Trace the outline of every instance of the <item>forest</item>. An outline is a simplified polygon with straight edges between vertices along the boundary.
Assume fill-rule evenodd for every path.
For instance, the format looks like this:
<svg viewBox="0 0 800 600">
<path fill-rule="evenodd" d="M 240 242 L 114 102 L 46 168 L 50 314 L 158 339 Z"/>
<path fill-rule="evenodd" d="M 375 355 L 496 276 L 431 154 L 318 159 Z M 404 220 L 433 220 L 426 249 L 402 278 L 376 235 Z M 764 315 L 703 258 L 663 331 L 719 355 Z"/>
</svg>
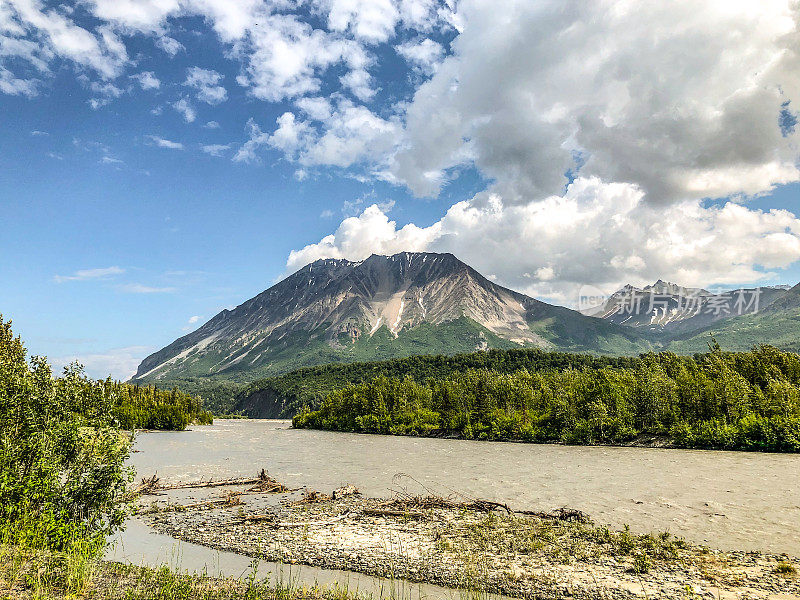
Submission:
<svg viewBox="0 0 800 600">
<path fill-rule="evenodd" d="M 572 364 L 559 358 L 566 368 L 522 369 L 504 373 L 489 365 L 421 380 L 410 377 L 380 375 L 369 381 L 351 384 L 327 394 L 317 411 L 305 410 L 294 418 L 294 426 L 342 431 L 404 435 L 453 436 L 482 440 L 512 440 L 577 444 L 627 444 L 643 436 L 657 436 L 670 445 L 687 448 L 800 452 L 800 356 L 768 346 L 759 346 L 748 352 L 723 352 L 716 344 L 708 353 L 683 357 L 669 352 L 645 354 L 636 359 L 600 359 Z"/>
<path fill-rule="evenodd" d="M 236 405 L 230 408 L 252 417 L 292 417 L 306 407 L 312 409 L 318 408 L 327 395 L 348 385 L 370 381 L 381 375 L 391 378 L 409 378 L 421 383 L 430 378 L 440 379 L 471 369 L 487 369 L 502 373 L 511 373 L 524 369 L 533 372 L 555 370 L 609 367 L 633 367 L 640 360 L 636 357 L 614 357 L 558 352 L 549 352 L 538 349 L 492 349 L 487 351 L 450 355 L 420 355 L 383 361 L 348 363 L 336 363 L 298 369 L 285 374 L 255 381 L 238 393 Z"/>
</svg>

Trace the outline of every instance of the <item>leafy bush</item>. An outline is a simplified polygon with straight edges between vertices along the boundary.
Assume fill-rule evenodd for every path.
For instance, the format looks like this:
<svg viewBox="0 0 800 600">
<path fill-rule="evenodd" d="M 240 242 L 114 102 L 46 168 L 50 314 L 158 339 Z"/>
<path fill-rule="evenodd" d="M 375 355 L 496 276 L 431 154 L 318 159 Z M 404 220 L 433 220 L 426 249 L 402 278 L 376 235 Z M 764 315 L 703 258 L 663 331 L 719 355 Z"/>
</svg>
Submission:
<svg viewBox="0 0 800 600">
<path fill-rule="evenodd" d="M 0 541 L 7 544 L 52 550 L 98 549 L 109 535 L 121 526 L 124 515 L 123 499 L 129 474 L 124 466 L 129 450 L 129 440 L 118 431 L 113 414 L 114 398 L 107 394 L 103 382 L 88 381 L 78 366 L 67 367 L 62 378 L 54 379 L 49 366 L 43 358 L 35 357 L 28 361 L 23 343 L 12 335 L 11 324 L 0 317 Z"/>
</svg>

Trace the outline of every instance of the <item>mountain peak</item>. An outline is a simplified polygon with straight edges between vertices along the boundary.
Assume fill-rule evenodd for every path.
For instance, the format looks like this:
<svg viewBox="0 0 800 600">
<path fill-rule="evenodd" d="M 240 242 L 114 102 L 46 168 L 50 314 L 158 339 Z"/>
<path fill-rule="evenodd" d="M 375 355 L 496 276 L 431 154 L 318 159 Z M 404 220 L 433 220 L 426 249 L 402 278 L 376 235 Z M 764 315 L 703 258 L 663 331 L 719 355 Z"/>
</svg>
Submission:
<svg viewBox="0 0 800 600">
<path fill-rule="evenodd" d="M 361 261 L 328 258 L 314 261 L 229 312 L 220 313 L 198 329 L 143 360 L 135 379 L 218 375 L 236 372 L 274 373 L 295 366 L 343 360 L 368 360 L 422 353 L 435 354 L 472 351 L 483 348 L 524 346 L 581 348 L 599 329 L 618 327 L 561 307 L 554 307 L 495 284 L 450 253 L 402 252 L 387 256 L 374 254 Z M 616 334 L 625 340 L 634 335 L 620 330 Z"/>
</svg>

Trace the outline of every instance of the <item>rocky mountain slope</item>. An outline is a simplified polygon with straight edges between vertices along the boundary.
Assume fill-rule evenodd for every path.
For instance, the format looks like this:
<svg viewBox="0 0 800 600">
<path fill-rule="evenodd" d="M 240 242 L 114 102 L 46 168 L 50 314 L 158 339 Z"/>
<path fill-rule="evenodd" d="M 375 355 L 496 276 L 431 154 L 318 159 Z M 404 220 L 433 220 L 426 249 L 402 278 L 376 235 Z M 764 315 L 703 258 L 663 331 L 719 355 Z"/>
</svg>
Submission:
<svg viewBox="0 0 800 600">
<path fill-rule="evenodd" d="M 717 293 L 713 293 L 701 288 L 688 288 L 660 280 L 654 284 L 640 288 L 627 285 L 608 298 L 604 304 L 587 313 L 621 325 L 646 329 L 658 334 L 665 334 L 667 338 L 707 328 L 719 321 L 747 315 L 756 315 L 787 295 L 787 288 L 783 286 L 744 288 Z"/>
<path fill-rule="evenodd" d="M 770 344 L 786 350 L 800 352 L 800 283 L 789 290 L 784 290 L 765 307 L 754 313 L 722 319 L 701 328 L 674 335 L 666 342 L 666 349 L 681 353 L 701 352 L 707 350 L 708 340 L 715 339 L 723 349 L 732 351 L 747 350 L 758 344 Z"/>
<path fill-rule="evenodd" d="M 652 347 L 646 335 L 636 330 L 533 299 L 493 283 L 451 254 L 402 253 L 391 256 L 373 256 L 358 262 L 331 259 L 315 261 L 232 310 L 224 310 L 198 329 L 143 360 L 133 380 L 142 381 L 192 377 L 222 376 L 242 380 L 284 372 L 298 367 L 333 362 L 386 359 L 419 354 L 450 354 L 490 348 L 533 347 L 618 354 L 634 354 Z"/>
</svg>

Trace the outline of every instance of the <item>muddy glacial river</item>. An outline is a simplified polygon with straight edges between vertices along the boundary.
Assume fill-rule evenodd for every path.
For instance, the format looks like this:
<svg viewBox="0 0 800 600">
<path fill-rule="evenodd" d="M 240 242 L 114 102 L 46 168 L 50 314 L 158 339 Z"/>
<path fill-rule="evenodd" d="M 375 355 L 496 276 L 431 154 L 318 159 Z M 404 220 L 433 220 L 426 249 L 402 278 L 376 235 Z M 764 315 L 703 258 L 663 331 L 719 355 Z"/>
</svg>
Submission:
<svg viewBox="0 0 800 600">
<path fill-rule="evenodd" d="M 667 531 L 695 542 L 723 549 L 756 550 L 800 556 L 800 455 L 661 449 L 544 445 L 365 435 L 291 429 L 289 420 L 217 420 L 213 426 L 194 426 L 190 431 L 146 433 L 137 436 L 132 462 L 140 477 L 157 473 L 163 481 L 191 481 L 255 475 L 262 467 L 284 484 L 327 492 L 349 482 L 369 496 L 386 496 L 401 488 L 413 493 L 458 494 L 508 503 L 514 509 L 546 510 L 566 506 L 586 512 L 597 522 L 619 527 L 628 524 L 635 532 Z M 152 564 L 155 553 L 169 553 L 165 541 L 151 537 L 135 522 L 122 536 L 115 552 L 130 559 L 139 554 Z M 171 551 L 192 554 L 192 548 Z"/>
</svg>

